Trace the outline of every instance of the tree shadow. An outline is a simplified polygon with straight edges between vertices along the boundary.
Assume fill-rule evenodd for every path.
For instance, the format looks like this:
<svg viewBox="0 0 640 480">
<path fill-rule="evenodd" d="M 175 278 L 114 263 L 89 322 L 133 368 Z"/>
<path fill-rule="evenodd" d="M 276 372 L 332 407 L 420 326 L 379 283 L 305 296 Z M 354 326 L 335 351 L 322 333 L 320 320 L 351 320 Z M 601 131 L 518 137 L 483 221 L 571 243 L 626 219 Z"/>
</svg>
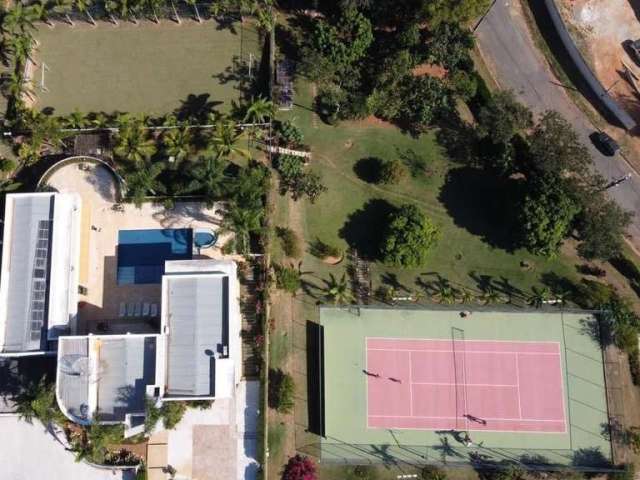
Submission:
<svg viewBox="0 0 640 480">
<path fill-rule="evenodd" d="M 366 182 L 374 184 L 379 182 L 380 178 L 380 172 L 384 162 L 383 160 L 377 157 L 366 157 L 357 161 L 353 166 L 353 170 L 357 177 Z"/>
<path fill-rule="evenodd" d="M 611 467 L 611 463 L 600 450 L 600 449 L 596 447 L 588 448 L 577 449 L 574 453 L 572 461 L 572 465 L 575 467 L 588 468 L 592 468 L 596 469 L 601 468 L 607 468 Z"/>
<path fill-rule="evenodd" d="M 350 247 L 357 250 L 359 255 L 364 258 L 370 260 L 376 260 L 379 256 L 379 251 L 388 217 L 397 209 L 392 204 L 383 199 L 372 199 L 367 202 L 359 209 L 350 213 L 339 232 L 340 238 L 344 239 Z"/>
<path fill-rule="evenodd" d="M 480 274 L 475 271 L 469 271 L 468 275 L 475 283 L 478 290 L 482 292 L 485 292 L 495 288 L 493 278 L 491 275 Z"/>
<path fill-rule="evenodd" d="M 477 148 L 477 140 L 475 128 L 459 119 L 454 119 L 441 123 L 440 128 L 435 135 L 438 142 L 445 150 L 449 158 L 458 163 L 466 165 L 477 165 L 478 161 Z"/>
<path fill-rule="evenodd" d="M 517 246 L 510 220 L 510 206 L 519 195 L 514 183 L 510 183 L 480 169 L 468 167 L 462 167 L 450 171 L 440 192 L 439 199 L 456 225 L 477 236 L 494 248 L 499 248 L 512 253 Z"/>
<path fill-rule="evenodd" d="M 201 94 L 189 94 L 186 99 L 182 100 L 180 106 L 173 112 L 179 121 L 185 121 L 194 120 L 198 122 L 204 122 L 209 114 L 215 111 L 216 107 L 224 103 L 223 102 L 210 100 L 210 94 L 206 93 Z"/>
<path fill-rule="evenodd" d="M 408 293 L 410 290 L 404 285 L 400 283 L 395 273 L 386 272 L 381 275 L 381 281 L 383 284 L 396 290 L 402 290 Z"/>
</svg>

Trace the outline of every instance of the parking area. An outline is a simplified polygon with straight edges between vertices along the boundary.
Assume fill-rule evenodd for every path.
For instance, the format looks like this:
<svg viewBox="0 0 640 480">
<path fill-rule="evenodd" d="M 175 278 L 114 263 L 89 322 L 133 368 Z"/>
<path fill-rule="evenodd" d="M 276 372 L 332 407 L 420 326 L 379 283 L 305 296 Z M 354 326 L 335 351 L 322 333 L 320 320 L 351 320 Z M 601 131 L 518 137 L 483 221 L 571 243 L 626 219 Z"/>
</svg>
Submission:
<svg viewBox="0 0 640 480">
<path fill-rule="evenodd" d="M 4 438 L 12 440 L 4 442 L 0 454 L 0 462 L 3 466 L 0 477 L 13 480 L 29 480 L 41 478 L 96 480 L 133 480 L 133 475 L 110 469 L 97 469 L 85 463 L 75 461 L 75 455 L 71 452 L 65 450 L 65 446 L 61 443 L 38 421 L 30 424 L 20 420 L 17 416 L 3 414 L 0 418 L 0 430 Z"/>
</svg>

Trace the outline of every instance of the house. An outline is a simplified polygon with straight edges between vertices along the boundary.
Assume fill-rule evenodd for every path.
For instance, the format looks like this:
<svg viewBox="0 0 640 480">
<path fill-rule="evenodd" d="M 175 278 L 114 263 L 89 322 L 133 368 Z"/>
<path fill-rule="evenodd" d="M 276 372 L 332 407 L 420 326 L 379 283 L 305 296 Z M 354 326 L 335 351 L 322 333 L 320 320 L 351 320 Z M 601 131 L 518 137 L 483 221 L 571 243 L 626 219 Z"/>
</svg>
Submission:
<svg viewBox="0 0 640 480">
<path fill-rule="evenodd" d="M 78 270 L 80 243 L 80 215 L 81 203 L 78 195 L 67 193 L 48 193 L 11 194 L 6 195 L 0 278 L 0 356 L 14 356 L 33 355 L 55 352 L 58 337 L 73 332 L 76 326 L 78 301 Z"/>
</svg>

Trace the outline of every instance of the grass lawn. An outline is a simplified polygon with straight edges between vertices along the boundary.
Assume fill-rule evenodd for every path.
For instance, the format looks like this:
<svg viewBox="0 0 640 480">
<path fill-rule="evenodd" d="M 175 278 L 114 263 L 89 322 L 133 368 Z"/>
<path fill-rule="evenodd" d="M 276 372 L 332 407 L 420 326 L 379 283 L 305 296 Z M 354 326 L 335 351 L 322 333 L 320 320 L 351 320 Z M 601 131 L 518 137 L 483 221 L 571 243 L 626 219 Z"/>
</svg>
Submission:
<svg viewBox="0 0 640 480">
<path fill-rule="evenodd" d="M 84 112 L 101 111 L 143 112 L 150 114 L 162 114 L 181 107 L 194 108 L 209 101 L 222 110 L 228 110 L 232 100 L 239 100 L 241 77 L 247 78 L 245 70 L 251 52 L 254 63 L 253 72 L 257 70 L 262 55 L 258 31 L 246 21 L 244 26 L 236 24 L 233 32 L 228 28 L 220 28 L 214 20 L 201 23 L 184 19 L 181 25 L 165 20 L 158 25 L 148 21 L 142 22 L 137 26 L 129 22 L 119 22 L 119 26 L 101 22 L 97 28 L 78 23 L 74 28 L 59 23 L 53 29 L 41 24 L 35 36 L 40 43 L 33 57 L 38 65 L 33 72 L 33 85 L 37 98 L 35 106 L 40 109 L 52 108 L 56 114 L 65 114 L 77 109 Z M 40 89 L 42 62 L 46 63 L 45 84 L 47 92 Z"/>
<path fill-rule="evenodd" d="M 385 213 L 389 206 L 409 202 L 417 204 L 441 229 L 441 238 L 424 268 L 414 269 L 389 268 L 379 262 L 371 265 L 373 289 L 383 284 L 393 285 L 399 293 L 420 290 L 420 281 L 431 281 L 438 274 L 455 284 L 466 286 L 477 291 L 479 285 L 491 281 L 497 289 L 510 290 L 525 297 L 544 275 L 557 275 L 575 280 L 577 276 L 574 265 L 565 258 L 548 259 L 534 256 L 523 250 L 509 250 L 513 234 L 501 221 L 498 212 L 504 205 L 496 203 L 495 191 L 500 187 L 494 178 L 476 170 L 451 162 L 435 141 L 435 133 L 427 133 L 416 139 L 389 124 L 373 121 L 345 122 L 335 127 L 326 125 L 311 113 L 312 100 L 310 87 L 303 83 L 297 87 L 296 108 L 282 117 L 292 119 L 305 133 L 304 142 L 312 147 L 311 168 L 320 172 L 328 189 L 314 204 L 302 200 L 302 233 L 308 242 L 318 239 L 346 248 L 350 244 L 356 244 L 362 253 L 374 250 L 379 239 Z M 386 160 L 395 159 L 405 155 L 417 155 L 427 159 L 428 165 L 425 173 L 415 178 L 408 178 L 398 185 L 384 186 L 363 181 L 359 169 L 361 160 L 371 156 Z M 321 285 L 330 272 L 341 275 L 342 266 L 330 267 L 307 253 L 304 258 L 303 270 L 313 272 L 305 277 L 312 284 Z M 534 266 L 529 270 L 521 267 L 522 260 Z"/>
</svg>

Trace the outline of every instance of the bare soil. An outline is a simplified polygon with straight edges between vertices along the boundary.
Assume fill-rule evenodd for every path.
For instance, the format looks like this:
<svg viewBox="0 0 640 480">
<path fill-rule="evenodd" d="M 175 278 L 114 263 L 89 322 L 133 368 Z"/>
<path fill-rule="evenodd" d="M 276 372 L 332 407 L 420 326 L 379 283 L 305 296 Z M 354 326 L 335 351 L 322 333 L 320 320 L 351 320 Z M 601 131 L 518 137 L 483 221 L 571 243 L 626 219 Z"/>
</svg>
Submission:
<svg viewBox="0 0 640 480">
<path fill-rule="evenodd" d="M 640 79 L 640 67 L 630 56 L 623 44 L 628 40 L 640 39 L 640 3 L 635 0 L 558 0 L 558 6 L 577 46 L 603 86 L 610 94 L 636 121 L 640 124 L 640 96 L 629 81 L 625 78 L 625 63 Z M 609 126 L 605 130 L 620 142 L 630 164 L 636 171 L 640 171 L 640 137 L 637 132 L 630 134 L 621 129 Z"/>
</svg>

